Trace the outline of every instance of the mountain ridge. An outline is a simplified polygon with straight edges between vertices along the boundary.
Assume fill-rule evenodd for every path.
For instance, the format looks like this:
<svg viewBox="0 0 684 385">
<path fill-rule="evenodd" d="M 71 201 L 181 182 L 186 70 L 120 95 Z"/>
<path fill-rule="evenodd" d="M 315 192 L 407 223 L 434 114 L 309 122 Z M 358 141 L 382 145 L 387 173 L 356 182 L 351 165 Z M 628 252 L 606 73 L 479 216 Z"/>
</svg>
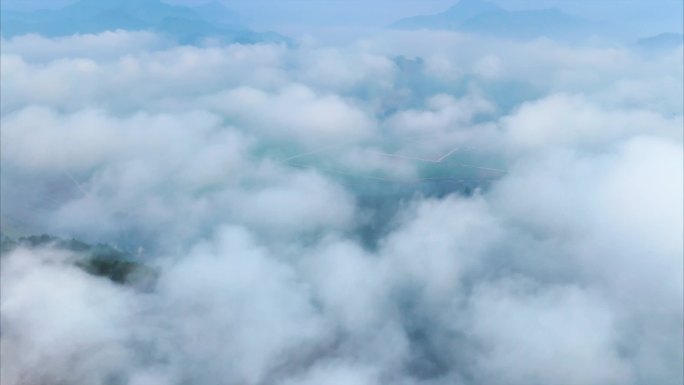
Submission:
<svg viewBox="0 0 684 385">
<path fill-rule="evenodd" d="M 56 37 L 77 34 L 99 33 L 111 30 L 144 30 L 166 34 L 181 43 L 194 44 L 207 39 L 217 39 L 225 42 L 248 43 L 271 42 L 288 42 L 285 37 L 273 32 L 258 32 L 250 30 L 237 20 L 235 14 L 227 15 L 228 10 L 224 8 L 227 17 L 223 20 L 217 12 L 221 10 L 215 6 L 207 9 L 201 7 L 197 8 L 167 4 L 159 0 L 81 0 L 58 9 L 29 12 L 2 11 L 0 27 L 3 37 L 8 38 L 20 35 L 35 33 L 48 37 Z"/>
<path fill-rule="evenodd" d="M 659 51 L 677 48 L 684 45 L 684 33 L 665 32 L 652 36 L 645 37 L 637 40 L 634 44 L 637 48 L 648 51 Z"/>
<path fill-rule="evenodd" d="M 585 34 L 589 31 L 590 23 L 583 19 L 566 13 L 556 8 L 536 9 L 516 11 L 509 11 L 492 2 L 481 0 L 461 0 L 453 6 L 440 13 L 410 17 L 399 20 L 389 26 L 393 29 L 426 29 L 451 30 L 489 35 L 497 35 L 528 38 L 535 37 L 562 37 L 566 38 L 572 35 Z"/>
</svg>

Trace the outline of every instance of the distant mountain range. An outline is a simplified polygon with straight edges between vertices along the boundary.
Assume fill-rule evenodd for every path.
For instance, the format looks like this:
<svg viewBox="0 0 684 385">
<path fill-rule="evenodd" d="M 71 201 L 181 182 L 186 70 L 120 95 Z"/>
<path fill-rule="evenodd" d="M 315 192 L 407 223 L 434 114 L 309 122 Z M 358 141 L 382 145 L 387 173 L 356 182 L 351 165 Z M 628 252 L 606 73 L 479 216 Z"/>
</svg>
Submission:
<svg viewBox="0 0 684 385">
<path fill-rule="evenodd" d="M 167 4 L 157 0 L 82 0 L 60 9 L 29 12 L 20 12 L 3 10 L 0 16 L 0 29 L 4 38 L 31 33 L 35 33 L 48 37 L 53 37 L 77 34 L 98 33 L 110 30 L 145 30 L 164 34 L 173 38 L 181 43 L 195 43 L 210 38 L 226 42 L 252 43 L 263 42 L 285 42 L 286 38 L 276 33 L 270 32 L 261 33 L 249 30 L 236 14 L 219 3 L 212 3 L 193 8 Z"/>
<path fill-rule="evenodd" d="M 567 14 L 557 9 L 546 9 L 519 11 L 509 11 L 492 2 L 480 0 L 462 0 L 442 13 L 405 18 L 394 23 L 389 27 L 397 29 L 431 29 L 452 30 L 490 35 L 504 36 L 518 38 L 546 37 L 553 38 L 572 38 L 588 35 L 594 25 L 584 19 Z"/>
<path fill-rule="evenodd" d="M 668 50 L 680 47 L 684 44 L 684 35 L 679 33 L 663 33 L 658 35 L 644 38 L 640 39 L 636 43 L 637 48 L 639 48 L 643 50 L 652 51 Z"/>
</svg>

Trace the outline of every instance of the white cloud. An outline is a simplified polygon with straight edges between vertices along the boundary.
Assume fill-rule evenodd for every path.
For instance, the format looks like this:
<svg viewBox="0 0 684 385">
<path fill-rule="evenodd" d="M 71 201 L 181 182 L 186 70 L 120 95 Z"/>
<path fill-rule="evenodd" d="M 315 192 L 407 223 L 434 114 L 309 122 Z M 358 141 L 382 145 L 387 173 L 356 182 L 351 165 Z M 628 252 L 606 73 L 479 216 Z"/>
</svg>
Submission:
<svg viewBox="0 0 684 385">
<path fill-rule="evenodd" d="M 72 256 L 48 250 L 34 251 L 20 250 L 2 258 L 2 322 L 3 334 L 1 346 L 3 359 L 2 382 L 10 384 L 31 383 L 47 383 L 57 380 L 84 383 L 100 383 L 110 376 L 130 365 L 130 356 L 124 344 L 128 329 L 134 327 L 135 302 L 129 293 L 117 289 L 112 283 L 92 277 L 67 263 Z"/>
<path fill-rule="evenodd" d="M 523 104 L 518 111 L 503 120 L 503 127 L 511 137 L 510 141 L 513 146 L 527 149 L 531 147 L 539 149 L 550 145 L 591 147 L 597 145 L 604 146 L 609 143 L 641 133 L 650 135 L 677 138 L 681 138 L 682 116 L 667 118 L 658 113 L 646 110 L 634 109 L 629 110 L 605 108 L 590 102 L 581 96 L 565 95 L 553 95 L 541 100 Z"/>
<path fill-rule="evenodd" d="M 20 249 L 2 259 L 2 329 L 3 384 L 51 384 L 58 379 L 78 385 L 117 382 L 135 384 L 378 384 L 653 384 L 675 385 L 682 382 L 682 268 L 683 201 L 681 77 L 681 50 L 644 57 L 627 48 L 566 46 L 550 41 L 513 42 L 426 31 L 382 33 L 345 47 L 264 45 L 171 46 L 155 35 L 121 32 L 50 39 L 31 36 L 2 41 L 2 189 L 3 233 L 46 232 L 135 248 L 144 245 L 143 262 L 159 270 L 159 281 L 146 293 L 87 275 L 67 262 L 78 256 L 48 249 Z"/>
<path fill-rule="evenodd" d="M 206 102 L 212 109 L 222 114 L 225 118 L 258 131 L 264 135 L 281 141 L 294 140 L 309 147 L 342 143 L 355 142 L 368 138 L 373 134 L 375 122 L 360 108 L 335 95 L 318 95 L 307 86 L 293 85 L 272 94 L 253 88 L 240 88 L 209 97 Z"/>
<path fill-rule="evenodd" d="M 517 384 L 540 383 L 554 383 L 568 385 L 585 384 L 630 383 L 629 369 L 617 351 L 616 330 L 610 308 L 594 294 L 570 287 L 547 287 L 541 288 L 513 282 L 479 288 L 473 295 L 465 333 L 473 337 L 482 347 L 484 352 L 476 361 L 480 368 L 479 381 L 484 383 Z"/>
</svg>

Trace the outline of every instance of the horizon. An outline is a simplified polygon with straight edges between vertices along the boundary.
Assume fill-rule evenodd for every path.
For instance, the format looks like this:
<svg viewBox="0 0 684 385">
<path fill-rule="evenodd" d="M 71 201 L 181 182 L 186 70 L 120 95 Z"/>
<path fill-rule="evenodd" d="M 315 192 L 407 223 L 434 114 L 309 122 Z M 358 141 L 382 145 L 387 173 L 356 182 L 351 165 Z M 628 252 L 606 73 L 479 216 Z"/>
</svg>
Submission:
<svg viewBox="0 0 684 385">
<path fill-rule="evenodd" d="M 409 0 L 392 1 L 388 0 L 360 1 L 356 0 L 265 0 L 251 1 L 243 0 L 221 1 L 161 0 L 172 5 L 195 6 L 211 3 L 219 3 L 236 12 L 246 20 L 252 28 L 273 30 L 277 32 L 315 32 L 324 29 L 382 29 L 401 18 L 439 13 L 458 3 L 457 1 L 434 0 L 423 1 Z M 638 35 L 642 37 L 652 36 L 661 33 L 682 33 L 684 29 L 684 3 L 677 0 L 660 0 L 656 1 L 636 0 L 582 0 L 578 1 L 558 0 L 517 0 L 497 1 L 493 2 L 510 11 L 556 8 L 564 12 L 597 22 L 609 22 L 624 30 L 624 34 Z M 78 1 L 74 0 L 57 1 L 51 0 L 5 0 L 2 5 L 4 9 L 29 11 L 47 9 L 57 9 Z M 301 12 L 303 5 L 307 12 Z"/>
</svg>

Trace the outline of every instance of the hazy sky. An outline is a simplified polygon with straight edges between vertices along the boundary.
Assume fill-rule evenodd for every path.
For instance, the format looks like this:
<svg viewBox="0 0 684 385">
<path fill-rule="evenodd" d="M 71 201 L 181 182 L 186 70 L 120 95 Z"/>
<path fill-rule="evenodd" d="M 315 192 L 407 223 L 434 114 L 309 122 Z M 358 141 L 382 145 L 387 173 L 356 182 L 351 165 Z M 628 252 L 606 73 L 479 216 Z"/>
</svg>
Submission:
<svg viewBox="0 0 684 385">
<path fill-rule="evenodd" d="M 255 27 L 268 28 L 320 26 L 332 26 L 375 27 L 386 25 L 402 17 L 439 12 L 456 3 L 456 0 L 261 0 L 226 0 L 222 3 L 244 15 Z M 499 0 L 495 2 L 509 9 L 534 9 L 556 7 L 568 12 L 598 21 L 609 20 L 627 23 L 637 28 L 667 31 L 677 31 L 682 29 L 683 2 L 679 0 Z M 73 2 L 73 0 L 3 0 L 4 7 L 30 9 L 56 7 Z M 168 0 L 167 3 L 184 4 L 199 4 L 211 2 L 207 0 Z"/>
</svg>

